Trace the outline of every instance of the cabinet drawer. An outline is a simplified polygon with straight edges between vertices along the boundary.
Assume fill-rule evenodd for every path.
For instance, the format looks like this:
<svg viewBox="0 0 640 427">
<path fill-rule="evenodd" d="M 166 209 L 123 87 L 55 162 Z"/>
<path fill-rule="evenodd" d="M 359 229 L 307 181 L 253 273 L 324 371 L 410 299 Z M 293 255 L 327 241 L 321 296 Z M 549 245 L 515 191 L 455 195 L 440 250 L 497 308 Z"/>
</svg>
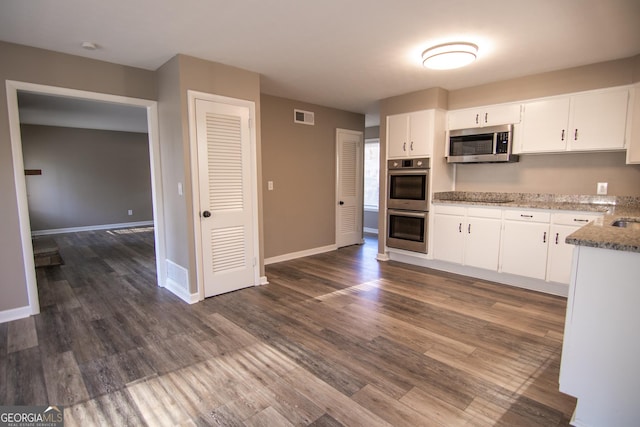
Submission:
<svg viewBox="0 0 640 427">
<path fill-rule="evenodd" d="M 505 210 L 504 214 L 504 218 L 507 220 L 548 223 L 550 220 L 551 215 L 549 211 L 519 210 Z"/>
<path fill-rule="evenodd" d="M 434 205 L 434 213 L 438 214 L 453 215 L 460 215 L 464 216 L 467 209 L 463 206 L 455 205 Z"/>
<path fill-rule="evenodd" d="M 483 218 L 502 219 L 502 209 L 498 208 L 476 207 L 469 207 L 467 210 L 467 216 L 472 217 Z"/>
<path fill-rule="evenodd" d="M 593 220 L 602 216 L 602 214 L 598 213 L 573 212 L 569 213 L 554 213 L 551 217 L 551 221 L 553 224 L 575 226 L 580 226 L 585 225 Z"/>
</svg>

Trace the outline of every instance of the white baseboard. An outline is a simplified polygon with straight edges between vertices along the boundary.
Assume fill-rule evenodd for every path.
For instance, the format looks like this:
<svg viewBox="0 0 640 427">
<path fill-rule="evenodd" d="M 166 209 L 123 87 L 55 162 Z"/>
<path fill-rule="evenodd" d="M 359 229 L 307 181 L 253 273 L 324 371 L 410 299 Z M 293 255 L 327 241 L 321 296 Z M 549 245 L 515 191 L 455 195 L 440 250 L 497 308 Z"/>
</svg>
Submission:
<svg viewBox="0 0 640 427">
<path fill-rule="evenodd" d="M 266 265 L 286 261 L 304 257 L 337 250 L 337 245 L 334 244 L 321 247 L 306 250 L 273 257 L 265 258 L 264 263 Z"/>
<path fill-rule="evenodd" d="M 154 226 L 154 221 L 152 220 L 150 221 L 144 221 L 124 223 L 110 224 L 65 228 L 41 230 L 32 230 L 32 236 L 38 236 L 55 234 L 68 233 L 87 231 L 105 230 L 123 228 L 150 226 Z"/>
<path fill-rule="evenodd" d="M 389 259 L 392 260 L 462 275 L 468 277 L 480 279 L 526 289 L 545 293 L 564 297 L 568 297 L 568 285 L 505 273 L 460 265 L 442 261 L 426 259 L 424 254 L 419 254 L 416 256 L 409 255 L 408 251 L 398 251 L 394 250 L 389 252 Z"/>
<path fill-rule="evenodd" d="M 367 227 L 363 227 L 363 231 L 364 233 L 368 233 L 377 235 L 379 234 L 379 230 L 377 229 Z"/>
<path fill-rule="evenodd" d="M 30 306 L 26 306 L 18 308 L 0 311 L 0 323 L 10 322 L 11 321 L 29 317 L 32 313 L 32 310 Z"/>
<path fill-rule="evenodd" d="M 188 304 L 193 304 L 199 302 L 199 293 L 195 293 L 191 294 L 183 287 L 171 279 L 167 279 L 165 286 L 166 289 Z"/>
<path fill-rule="evenodd" d="M 260 279 L 259 285 L 265 285 L 269 284 L 268 280 L 266 276 L 261 276 Z"/>
</svg>

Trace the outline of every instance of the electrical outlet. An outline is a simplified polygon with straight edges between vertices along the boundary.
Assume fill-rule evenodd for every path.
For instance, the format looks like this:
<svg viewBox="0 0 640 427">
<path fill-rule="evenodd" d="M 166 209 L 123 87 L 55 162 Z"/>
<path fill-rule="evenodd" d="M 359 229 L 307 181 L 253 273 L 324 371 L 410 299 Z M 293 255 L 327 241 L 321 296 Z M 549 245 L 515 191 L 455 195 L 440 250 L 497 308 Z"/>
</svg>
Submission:
<svg viewBox="0 0 640 427">
<path fill-rule="evenodd" d="M 607 195 L 608 189 L 608 183 L 604 182 L 598 182 L 597 185 L 597 194 L 600 195 Z"/>
<path fill-rule="evenodd" d="M 268 190 L 271 191 L 274 189 L 273 181 L 268 181 Z"/>
<path fill-rule="evenodd" d="M 129 216 L 133 215 L 133 210 L 129 209 L 127 213 L 128 213 Z"/>
</svg>

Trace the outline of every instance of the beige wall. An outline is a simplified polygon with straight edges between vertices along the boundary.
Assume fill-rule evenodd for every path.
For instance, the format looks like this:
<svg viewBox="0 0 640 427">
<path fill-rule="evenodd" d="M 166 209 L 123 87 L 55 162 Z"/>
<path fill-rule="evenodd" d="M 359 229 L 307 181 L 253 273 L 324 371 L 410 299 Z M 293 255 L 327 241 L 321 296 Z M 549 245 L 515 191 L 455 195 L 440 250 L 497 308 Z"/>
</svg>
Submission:
<svg viewBox="0 0 640 427">
<path fill-rule="evenodd" d="M 335 229 L 336 127 L 364 132 L 364 115 L 304 103 L 262 94 L 262 159 L 263 175 L 262 188 L 264 199 L 263 208 L 265 257 L 272 257 L 335 244 Z M 293 112 L 295 108 L 315 112 L 315 126 L 293 123 Z M 267 191 L 267 181 L 274 181 L 274 191 Z"/>
<path fill-rule="evenodd" d="M 256 102 L 256 139 L 258 160 L 261 152 L 260 119 L 260 74 L 184 55 L 177 55 L 166 63 L 158 70 L 159 86 L 159 104 L 161 151 L 163 174 L 163 192 L 165 199 L 165 218 L 167 222 L 167 258 L 189 270 L 189 289 L 191 293 L 197 292 L 194 232 L 193 215 L 192 168 L 190 161 L 190 146 L 187 90 L 191 90 Z M 262 242 L 261 194 L 259 194 L 259 226 L 260 242 Z M 177 192 L 178 182 L 183 183 L 184 195 L 180 197 Z M 262 276 L 264 273 L 263 258 L 261 249 L 260 267 Z M 259 165 L 257 174 L 259 183 L 261 170 Z"/>
<path fill-rule="evenodd" d="M 29 217 L 32 231 L 136 222 L 153 220 L 148 134 L 140 133 L 30 125 L 22 125 L 21 130 L 24 165 L 26 169 L 39 169 L 43 174 L 27 176 L 26 180 L 29 205 Z M 128 210 L 132 210 L 133 214 L 128 216 Z"/>
<path fill-rule="evenodd" d="M 451 110 L 498 103 L 516 101 L 602 88 L 630 84 L 634 82 L 634 75 L 637 71 L 640 54 L 636 57 L 612 61 L 534 75 L 473 87 L 458 90 L 450 91 L 448 95 L 448 108 Z"/>
<path fill-rule="evenodd" d="M 0 235 L 2 239 L 0 250 L 0 269 L 2 276 L 0 283 L 0 311 L 28 306 L 28 300 L 21 241 L 9 129 L 5 80 L 13 80 L 146 99 L 156 99 L 156 78 L 154 72 L 13 44 L 0 42 L 0 105 Z"/>
</svg>

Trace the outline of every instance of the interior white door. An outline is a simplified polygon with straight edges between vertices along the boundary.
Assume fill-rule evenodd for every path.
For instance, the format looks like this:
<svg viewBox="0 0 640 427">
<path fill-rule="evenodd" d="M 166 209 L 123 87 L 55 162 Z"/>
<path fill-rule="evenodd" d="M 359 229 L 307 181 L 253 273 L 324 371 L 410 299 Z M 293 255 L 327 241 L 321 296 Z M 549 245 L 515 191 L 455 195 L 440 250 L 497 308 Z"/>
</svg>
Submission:
<svg viewBox="0 0 640 427">
<path fill-rule="evenodd" d="M 250 111 L 248 107 L 215 102 L 209 100 L 195 99 L 197 150 L 198 154 L 202 268 L 205 296 L 212 296 L 254 285 L 255 279 L 254 229 L 254 210 L 251 184 L 251 144 Z"/>
<path fill-rule="evenodd" d="M 336 193 L 337 197 L 336 218 L 336 247 L 342 247 L 362 243 L 363 235 L 363 181 L 364 177 L 363 166 L 364 161 L 363 142 L 363 136 L 362 132 L 341 129 L 337 129 L 336 138 L 337 168 Z"/>
</svg>

